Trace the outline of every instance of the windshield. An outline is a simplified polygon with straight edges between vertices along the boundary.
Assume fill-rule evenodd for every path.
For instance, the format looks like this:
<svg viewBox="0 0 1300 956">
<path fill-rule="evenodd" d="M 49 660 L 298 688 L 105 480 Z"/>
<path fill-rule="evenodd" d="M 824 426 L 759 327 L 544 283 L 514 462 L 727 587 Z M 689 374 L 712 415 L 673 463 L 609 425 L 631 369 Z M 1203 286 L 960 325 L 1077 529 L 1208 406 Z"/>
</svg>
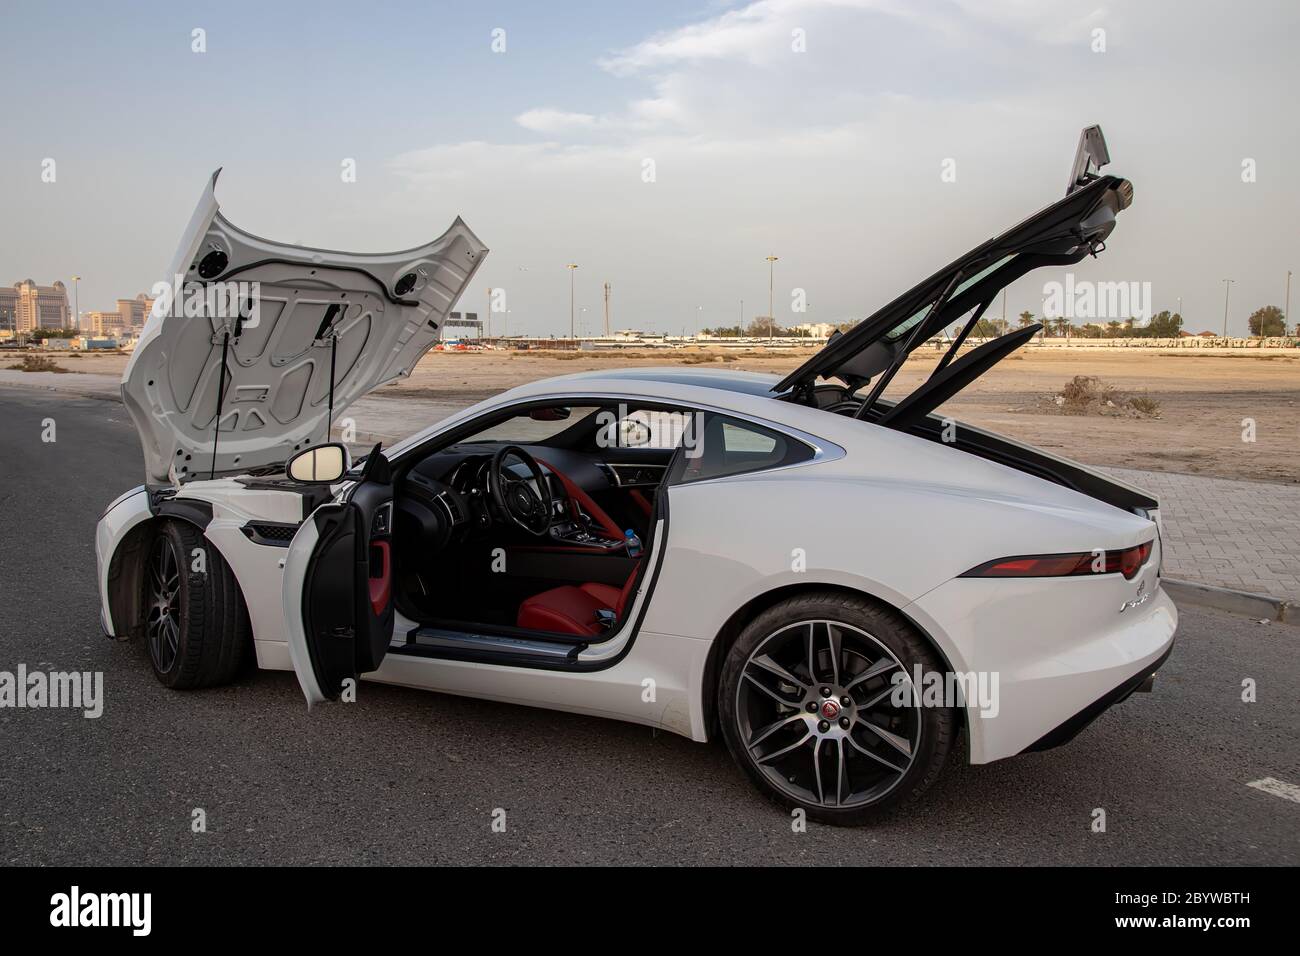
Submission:
<svg viewBox="0 0 1300 956">
<path fill-rule="evenodd" d="M 536 409 L 512 416 L 502 421 L 498 421 L 462 439 L 466 443 L 495 442 L 514 444 L 544 443 L 597 410 L 597 406 L 565 406 L 554 408 L 554 418 L 545 414 L 550 409 Z"/>
</svg>

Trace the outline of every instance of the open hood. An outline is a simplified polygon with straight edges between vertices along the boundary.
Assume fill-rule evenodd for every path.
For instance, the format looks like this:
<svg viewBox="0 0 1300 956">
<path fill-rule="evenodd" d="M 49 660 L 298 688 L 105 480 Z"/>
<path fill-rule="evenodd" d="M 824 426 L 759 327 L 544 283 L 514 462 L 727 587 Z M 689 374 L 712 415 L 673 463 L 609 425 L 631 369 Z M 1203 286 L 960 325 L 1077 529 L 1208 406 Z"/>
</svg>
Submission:
<svg viewBox="0 0 1300 956">
<path fill-rule="evenodd" d="M 811 388 L 819 378 L 838 378 L 854 390 L 878 374 L 895 367 L 909 352 L 965 314 L 975 310 L 964 335 L 1004 287 L 1037 267 L 1069 265 L 1100 252 L 1116 223 L 1117 214 L 1130 205 L 1134 193 L 1129 181 L 1095 172 L 1110 160 L 1099 126 L 1083 130 L 1072 170 L 1068 195 L 975 248 L 903 294 L 846 332 L 833 335 L 827 345 L 774 387 L 774 392 Z"/>
<path fill-rule="evenodd" d="M 326 251 L 264 240 L 237 228 L 221 214 L 214 192 L 219 169 L 212 177 L 186 229 L 166 280 L 155 288 L 156 301 L 122 379 L 122 397 L 141 438 L 149 482 L 166 482 L 173 471 L 177 479 L 235 474 L 282 463 L 298 449 L 327 440 L 330 421 L 366 392 L 408 373 L 422 355 L 439 340 L 441 326 L 488 251 L 459 217 L 442 236 L 418 248 L 393 253 L 361 254 Z"/>
</svg>

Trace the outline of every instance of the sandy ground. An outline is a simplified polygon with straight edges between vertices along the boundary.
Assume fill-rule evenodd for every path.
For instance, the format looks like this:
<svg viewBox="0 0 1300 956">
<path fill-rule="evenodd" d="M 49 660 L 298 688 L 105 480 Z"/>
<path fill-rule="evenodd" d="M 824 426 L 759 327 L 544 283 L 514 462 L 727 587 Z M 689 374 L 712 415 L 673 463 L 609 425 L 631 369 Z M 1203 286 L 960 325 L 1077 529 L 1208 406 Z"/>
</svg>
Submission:
<svg viewBox="0 0 1300 956">
<path fill-rule="evenodd" d="M 941 409 L 954 417 L 1093 464 L 1300 484 L 1300 352 L 1217 355 L 1183 351 L 1029 348 L 1005 360 Z M 591 369 L 691 363 L 696 367 L 784 373 L 795 367 L 809 352 L 781 354 L 688 349 L 624 353 L 508 352 L 429 353 L 407 380 L 377 391 L 374 397 L 395 401 L 414 398 L 467 405 L 525 381 Z M 1124 391 L 1144 392 L 1161 404 L 1159 417 L 1143 419 L 1063 415 L 1049 411 L 1052 396 L 1074 375 L 1093 375 Z M 886 394 L 896 397 L 918 385 L 933 369 L 938 353 L 921 352 L 911 357 Z M 118 355 L 59 356 L 58 361 L 71 371 L 120 374 L 127 357 Z M 1254 422 L 1254 441 L 1242 440 L 1249 435 L 1248 419 Z"/>
</svg>

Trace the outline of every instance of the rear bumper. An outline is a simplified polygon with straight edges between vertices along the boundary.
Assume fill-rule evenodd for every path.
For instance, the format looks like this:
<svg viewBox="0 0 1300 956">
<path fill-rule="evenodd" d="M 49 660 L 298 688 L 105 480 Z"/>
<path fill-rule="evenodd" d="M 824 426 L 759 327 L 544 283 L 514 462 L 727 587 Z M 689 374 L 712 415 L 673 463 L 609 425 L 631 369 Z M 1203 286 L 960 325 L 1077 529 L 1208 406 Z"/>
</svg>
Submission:
<svg viewBox="0 0 1300 956">
<path fill-rule="evenodd" d="M 953 672 L 984 676 L 995 691 L 993 706 L 965 704 L 971 763 L 986 763 L 1025 752 L 1046 749 L 1067 742 L 1099 715 L 1137 689 L 1170 654 L 1177 625 L 1177 611 L 1152 568 L 1143 574 L 1151 595 L 1139 606 L 1119 609 L 1133 598 L 1136 584 L 1114 574 L 1093 577 L 995 580 L 958 578 L 940 586 L 905 608 L 905 612 L 937 641 Z"/>
<path fill-rule="evenodd" d="M 1145 667 L 1116 687 L 1024 749 L 1022 753 L 1038 752 L 1053 749 L 1069 742 L 1108 709 L 1124 700 L 1147 684 L 1172 653 L 1173 645 L 1172 640 L 1170 646 L 1154 663 Z"/>
</svg>

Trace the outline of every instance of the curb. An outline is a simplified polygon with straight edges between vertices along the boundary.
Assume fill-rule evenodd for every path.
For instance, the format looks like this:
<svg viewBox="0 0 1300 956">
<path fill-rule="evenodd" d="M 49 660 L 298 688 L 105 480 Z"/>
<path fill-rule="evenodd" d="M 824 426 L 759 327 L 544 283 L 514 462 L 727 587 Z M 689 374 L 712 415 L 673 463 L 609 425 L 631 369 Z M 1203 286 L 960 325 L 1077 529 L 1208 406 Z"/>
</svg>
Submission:
<svg viewBox="0 0 1300 956">
<path fill-rule="evenodd" d="M 1161 581 L 1164 588 L 1177 603 L 1213 608 L 1254 618 L 1258 620 L 1268 620 L 1300 627 L 1300 607 L 1282 599 L 1182 580 L 1165 578 Z"/>
</svg>

